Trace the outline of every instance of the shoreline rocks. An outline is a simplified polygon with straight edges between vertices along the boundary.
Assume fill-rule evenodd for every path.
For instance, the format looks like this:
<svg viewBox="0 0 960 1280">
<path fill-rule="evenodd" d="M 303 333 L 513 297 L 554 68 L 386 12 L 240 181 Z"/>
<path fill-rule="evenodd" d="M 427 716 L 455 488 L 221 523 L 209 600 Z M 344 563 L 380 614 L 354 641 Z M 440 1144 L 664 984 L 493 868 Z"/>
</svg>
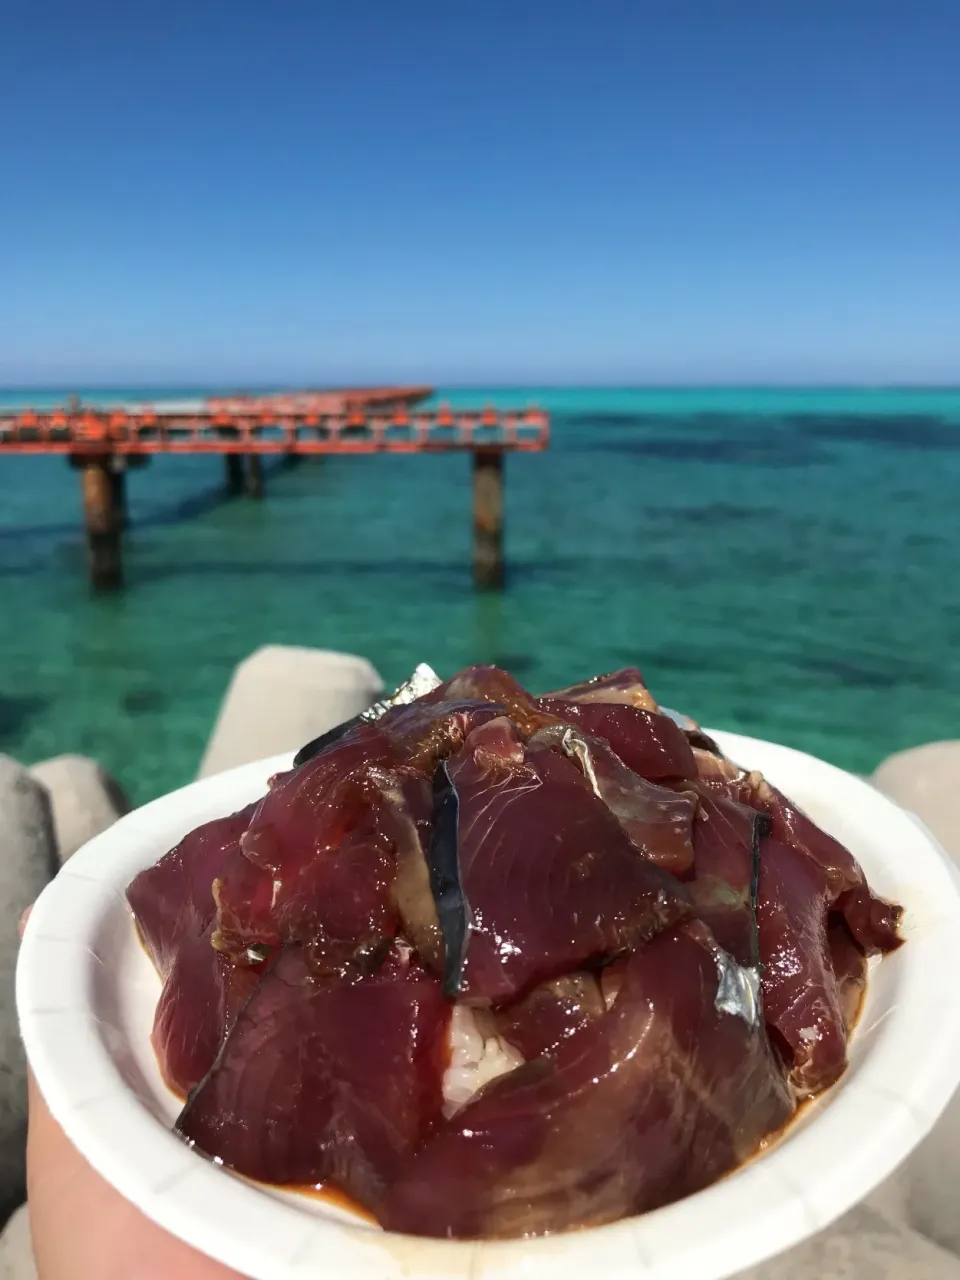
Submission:
<svg viewBox="0 0 960 1280">
<path fill-rule="evenodd" d="M 0 1280 L 37 1280 L 37 1271 L 33 1250 L 28 1208 L 25 1202 L 16 1211 L 9 1220 L 0 1237 Z"/>
<path fill-rule="evenodd" d="M 274 754 L 295 749 L 369 707 L 385 687 L 377 671 L 366 659 L 345 653 L 292 646 L 268 645 L 256 651 L 236 667 L 224 698 L 197 775 L 202 778 Z"/>
<path fill-rule="evenodd" d="M 883 761 L 873 774 L 871 781 L 877 788 L 899 804 L 917 815 L 953 858 L 960 864 L 960 740 L 945 740 L 930 743 L 894 754 Z"/>
<path fill-rule="evenodd" d="M 23 911 L 30 906 L 59 868 L 52 805 L 46 788 L 12 758 L 0 755 L 0 1074 L 4 1083 L 0 1093 L 0 1222 L 5 1222 L 25 1197 L 25 1150 L 27 1117 L 26 1062 L 20 1038 L 15 1002 L 15 972 L 19 945 L 18 924 Z"/>
<path fill-rule="evenodd" d="M 50 798 L 60 865 L 87 842 L 100 834 L 130 810 L 130 804 L 118 783 L 93 759 L 77 755 L 62 755 L 39 763 L 30 769 L 31 776 L 46 788 Z"/>
<path fill-rule="evenodd" d="M 774 1259 L 741 1273 L 731 1280 L 960 1280 L 960 1259 L 907 1226 L 886 1216 L 866 1203 L 852 1209 L 833 1225 Z"/>
</svg>

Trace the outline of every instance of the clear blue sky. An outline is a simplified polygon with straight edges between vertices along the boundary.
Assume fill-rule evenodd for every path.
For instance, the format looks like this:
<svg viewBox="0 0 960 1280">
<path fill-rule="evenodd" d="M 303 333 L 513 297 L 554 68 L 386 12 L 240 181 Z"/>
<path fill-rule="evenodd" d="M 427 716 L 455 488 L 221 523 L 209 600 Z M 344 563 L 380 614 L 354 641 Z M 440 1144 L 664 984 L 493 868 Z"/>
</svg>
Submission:
<svg viewBox="0 0 960 1280">
<path fill-rule="evenodd" d="M 397 378 L 448 382 L 960 381 L 960 3 L 956 0 L 485 0 L 113 0 L 21 0 L 0 7 L 0 383 L 321 382 Z"/>
</svg>

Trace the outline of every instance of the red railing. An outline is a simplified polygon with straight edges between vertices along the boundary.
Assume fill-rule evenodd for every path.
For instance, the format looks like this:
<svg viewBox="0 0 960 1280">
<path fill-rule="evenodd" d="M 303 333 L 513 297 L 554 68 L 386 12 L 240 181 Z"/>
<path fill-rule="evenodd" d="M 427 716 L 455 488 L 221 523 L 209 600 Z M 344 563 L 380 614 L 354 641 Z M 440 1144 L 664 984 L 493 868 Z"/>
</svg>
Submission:
<svg viewBox="0 0 960 1280">
<path fill-rule="evenodd" d="M 410 453 L 485 449 L 509 451 L 539 451 L 548 447 L 550 431 L 549 415 L 540 411 L 506 412 L 490 409 L 479 412 L 462 412 L 444 408 L 429 412 L 410 411 L 326 413 L 310 411 L 307 397 L 291 397 L 259 405 L 254 401 L 212 401 L 196 412 L 158 409 L 27 412 L 0 416 L 0 453 L 77 455 L 179 453 L 309 454 L 340 453 Z"/>
</svg>

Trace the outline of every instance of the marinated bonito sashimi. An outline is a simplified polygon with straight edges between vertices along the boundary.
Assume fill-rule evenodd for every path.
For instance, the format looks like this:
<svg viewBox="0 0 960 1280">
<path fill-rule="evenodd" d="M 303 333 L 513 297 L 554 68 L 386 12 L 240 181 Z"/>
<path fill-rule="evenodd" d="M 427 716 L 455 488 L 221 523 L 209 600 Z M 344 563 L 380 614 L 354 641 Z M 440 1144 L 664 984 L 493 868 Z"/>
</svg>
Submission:
<svg viewBox="0 0 960 1280">
<path fill-rule="evenodd" d="M 202 1086 L 192 1093 L 178 1121 L 179 1132 L 241 1173 L 274 1183 L 311 1184 L 324 1181 L 348 1188 L 352 1199 L 374 1211 L 441 1118 L 442 1080 L 445 1067 L 445 1033 L 451 1011 L 438 986 L 406 949 L 385 959 L 376 971 L 346 983 L 333 976 L 316 977 L 308 949 L 290 944 L 279 951 L 237 1017 Z"/>
<path fill-rule="evenodd" d="M 762 1150 L 789 1122 L 801 1102 L 839 1078 L 867 980 L 867 958 L 897 948 L 900 908 L 874 895 L 853 855 L 761 777 L 728 760 L 693 720 L 661 709 L 634 667 L 536 697 L 498 667 L 471 667 L 443 683 L 423 666 L 395 694 L 305 747 L 261 799 L 235 814 L 205 823 L 130 884 L 127 895 L 144 945 L 163 981 L 152 1040 L 164 1078 L 186 1100 L 176 1130 L 200 1152 L 247 1177 L 277 1185 L 328 1185 L 398 1232 L 467 1239 L 529 1236 L 609 1223 L 694 1193 Z"/>
<path fill-rule="evenodd" d="M 231 964 L 211 944 L 216 925 L 216 909 L 211 886 L 229 856 L 239 850 L 239 841 L 256 807 L 252 805 L 238 813 L 205 824 L 189 834 L 154 866 L 142 872 L 128 888 L 128 900 L 136 917 L 141 938 L 164 983 L 154 1019 L 153 1042 L 165 1080 L 174 1091 L 185 1097 L 209 1071 L 228 1027 L 258 981 L 260 963 L 259 956 L 242 965 Z"/>
<path fill-rule="evenodd" d="M 677 880 L 641 855 L 573 760 L 540 744 L 536 750 L 524 745 L 508 719 L 492 721 L 471 733 L 464 745 L 444 766 L 458 800 L 458 822 L 451 834 L 459 864 L 462 896 L 471 916 L 465 953 L 458 974 L 447 982 L 448 993 L 472 1004 L 504 1005 L 542 980 L 631 951 L 688 913 L 689 896 Z"/>
<path fill-rule="evenodd" d="M 599 1224 L 659 1206 L 701 1188 L 749 1156 L 790 1118 L 795 1105 L 764 1033 L 758 1009 L 746 985 L 740 994 L 725 991 L 740 984 L 735 962 L 722 952 L 703 923 L 690 922 L 666 932 L 630 955 L 613 1006 L 547 1052 L 493 1081 L 434 1133 L 395 1183 L 379 1214 L 386 1227 L 409 1232 L 453 1237 L 520 1236 Z"/>
</svg>

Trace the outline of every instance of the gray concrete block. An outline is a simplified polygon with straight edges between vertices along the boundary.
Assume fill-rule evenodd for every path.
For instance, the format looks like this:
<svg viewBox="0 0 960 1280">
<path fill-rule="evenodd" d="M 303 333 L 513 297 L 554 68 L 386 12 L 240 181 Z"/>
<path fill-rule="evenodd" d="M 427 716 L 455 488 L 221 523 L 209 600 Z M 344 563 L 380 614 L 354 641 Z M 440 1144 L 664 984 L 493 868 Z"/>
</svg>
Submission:
<svg viewBox="0 0 960 1280">
<path fill-rule="evenodd" d="M 23 1204 L 15 1212 L 0 1235 L 0 1280 L 37 1280 L 37 1271 L 33 1251 L 27 1205 Z"/>
<path fill-rule="evenodd" d="M 910 1229 L 866 1205 L 860 1205 L 843 1216 L 836 1224 L 775 1259 L 740 1274 L 737 1280 L 960 1280 L 960 1259 Z"/>
<path fill-rule="evenodd" d="M 960 863 L 960 740 L 948 740 L 932 743 L 894 754 L 882 762 L 871 779 L 875 786 L 905 808 L 917 814 L 950 854 Z"/>
<path fill-rule="evenodd" d="M 870 1203 L 882 1207 L 910 1227 L 952 1253 L 960 1256 L 960 1093 L 956 1093 L 930 1134 L 881 1188 L 870 1197 Z"/>
<path fill-rule="evenodd" d="M 48 790 L 51 803 L 60 861 L 64 862 L 78 849 L 105 830 L 131 808 L 119 784 L 93 759 L 76 755 L 62 755 L 37 764 L 30 769 L 30 774 Z"/>
<path fill-rule="evenodd" d="M 383 690 L 383 682 L 374 667 L 363 658 L 343 653 L 298 647 L 270 645 L 256 651 L 236 668 L 222 705 L 198 773 L 203 777 L 286 750 L 296 750 L 313 738 L 366 709 Z"/>
<path fill-rule="evenodd" d="M 15 1005 L 15 973 L 19 943 L 17 927 L 22 912 L 33 902 L 58 869 L 55 835 L 50 801 L 45 788 L 14 760 L 0 755 L 0 1223 L 25 1199 L 26 1069 Z"/>
</svg>

